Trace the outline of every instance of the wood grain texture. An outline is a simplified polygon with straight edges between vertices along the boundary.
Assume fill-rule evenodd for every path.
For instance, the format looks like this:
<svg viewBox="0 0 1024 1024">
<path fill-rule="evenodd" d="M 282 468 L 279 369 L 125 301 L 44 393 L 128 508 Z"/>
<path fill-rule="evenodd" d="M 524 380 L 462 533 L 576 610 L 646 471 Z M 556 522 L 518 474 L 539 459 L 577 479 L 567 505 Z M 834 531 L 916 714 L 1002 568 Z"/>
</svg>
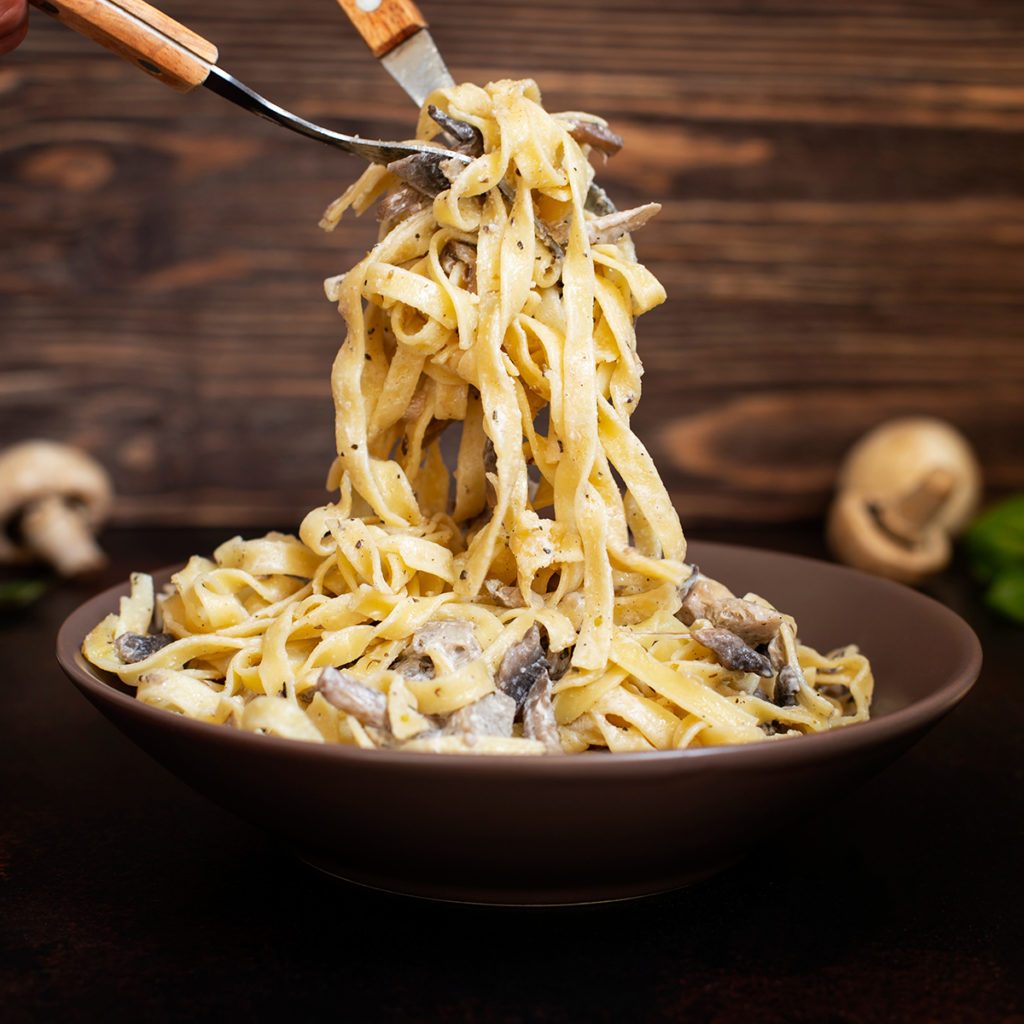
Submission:
<svg viewBox="0 0 1024 1024">
<path fill-rule="evenodd" d="M 426 22 L 416 5 L 409 0 L 377 0 L 379 6 L 372 10 L 367 10 L 360 6 L 360 0 L 337 0 L 341 7 L 361 35 L 375 57 L 381 57 L 391 52 L 395 47 L 425 26 Z"/>
<path fill-rule="evenodd" d="M 141 0 L 126 0 L 122 3 L 104 0 L 32 0 L 33 5 L 83 36 L 129 61 L 140 69 L 180 92 L 186 92 L 205 82 L 218 51 L 214 45 Z"/>
<path fill-rule="evenodd" d="M 458 80 L 534 75 L 551 109 L 586 109 L 606 115 L 627 142 L 601 176 L 620 206 L 658 198 L 665 209 L 637 238 L 641 257 L 665 281 L 670 301 L 640 321 L 640 350 L 648 370 L 636 427 L 662 467 L 684 520 L 807 518 L 823 511 L 840 454 L 858 433 L 888 415 L 934 411 L 959 423 L 979 450 L 993 492 L 1024 487 L 1024 9 L 1016 0 L 896 0 L 636 3 L 486 4 L 447 0 L 427 7 L 431 30 Z M 322 208 L 362 169 L 357 162 L 250 118 L 203 90 L 182 99 L 41 16 L 23 48 L 0 64 L 0 441 L 38 435 L 76 440 L 101 457 L 116 474 L 122 521 L 290 524 L 319 500 L 333 445 L 328 373 L 343 328 L 320 283 L 360 258 L 374 237 L 372 218 L 346 220 L 332 236 L 315 228 Z M 367 135 L 405 137 L 415 113 L 332 2 L 294 0 L 286 17 L 272 4 L 168 0 L 165 10 L 221 45 L 224 66 L 275 101 L 312 119 Z"/>
<path fill-rule="evenodd" d="M 210 63 L 216 63 L 218 56 L 217 47 L 211 42 L 181 23 L 170 17 L 161 10 L 141 0 L 110 0 L 115 4 Z M 65 5 L 69 0 L 58 0 Z"/>
</svg>

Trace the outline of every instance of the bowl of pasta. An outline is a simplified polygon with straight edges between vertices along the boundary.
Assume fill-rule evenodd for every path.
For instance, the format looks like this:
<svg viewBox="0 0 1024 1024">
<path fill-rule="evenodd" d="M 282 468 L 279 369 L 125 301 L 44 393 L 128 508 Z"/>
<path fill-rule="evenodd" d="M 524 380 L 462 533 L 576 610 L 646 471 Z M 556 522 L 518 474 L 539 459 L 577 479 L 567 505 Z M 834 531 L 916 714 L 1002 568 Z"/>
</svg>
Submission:
<svg viewBox="0 0 1024 1024">
<path fill-rule="evenodd" d="M 346 325 L 331 375 L 337 455 L 327 477 L 333 500 L 307 513 L 297 533 L 233 539 L 155 578 L 143 573 L 88 603 L 68 620 L 58 640 L 61 665 L 90 701 L 161 763 L 224 806 L 280 835 L 305 860 L 332 875 L 399 892 L 449 899 L 538 904 L 626 898 L 684 885 L 732 863 L 769 828 L 816 805 L 896 756 L 964 695 L 976 676 L 981 657 L 973 633 L 951 612 L 909 590 L 826 564 L 712 544 L 688 546 L 670 495 L 632 422 L 643 382 L 634 321 L 667 298 L 659 280 L 638 261 L 632 236 L 661 210 L 656 202 L 620 211 L 596 183 L 592 152 L 614 155 L 623 142 L 600 117 L 545 111 L 536 83 L 526 80 L 440 88 L 425 103 L 415 133 L 427 150 L 386 166 L 373 165 L 325 211 L 321 228 L 376 207 L 379 240 L 353 268 L 324 282 Z"/>
<path fill-rule="evenodd" d="M 98 595 L 73 613 L 60 632 L 57 651 L 64 671 L 90 702 L 145 751 L 209 799 L 280 837 L 300 858 L 331 875 L 395 892 L 434 898 L 505 904 L 553 904 L 627 898 L 673 889 L 723 870 L 784 824 L 827 804 L 904 752 L 967 693 L 980 670 L 981 652 L 973 631 L 948 609 L 910 589 L 839 566 L 782 554 L 709 543 L 694 543 L 691 557 L 718 580 L 770 594 L 799 620 L 801 632 L 826 650 L 855 638 L 869 657 L 877 683 L 869 720 L 809 734 L 779 730 L 761 742 L 726 742 L 671 750 L 601 751 L 530 757 L 505 752 L 470 756 L 283 738 L 259 729 L 231 728 L 211 716 L 204 721 L 137 698 L 134 688 L 86 660 L 81 651 L 86 637 L 131 591 L 127 584 Z M 158 588 L 171 578 L 165 573 L 155 576 Z"/>
</svg>

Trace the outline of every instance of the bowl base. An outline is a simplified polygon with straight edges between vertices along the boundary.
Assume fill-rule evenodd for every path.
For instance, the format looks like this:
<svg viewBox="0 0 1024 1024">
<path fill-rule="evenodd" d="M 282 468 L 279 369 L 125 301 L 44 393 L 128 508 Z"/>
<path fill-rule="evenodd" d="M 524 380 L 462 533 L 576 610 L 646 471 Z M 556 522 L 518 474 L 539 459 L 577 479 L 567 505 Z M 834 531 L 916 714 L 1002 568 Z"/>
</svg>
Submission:
<svg viewBox="0 0 1024 1024">
<path fill-rule="evenodd" d="M 83 639 L 129 590 L 125 583 L 86 602 L 66 620 L 57 640 L 60 665 L 86 697 L 133 741 L 200 792 L 274 836 L 325 875 L 412 897 L 499 906 L 556 906 L 634 899 L 677 889 L 713 875 L 796 817 L 833 804 L 834 797 L 899 755 L 963 697 L 978 675 L 982 656 L 976 636 L 954 613 L 909 588 L 843 568 L 768 552 L 697 543 L 689 555 L 732 589 L 764 593 L 796 615 L 804 632 L 824 649 L 856 640 L 869 652 L 878 679 L 879 703 L 871 722 L 785 741 L 671 751 L 551 758 L 463 757 L 301 742 L 199 721 L 144 704 L 82 658 Z M 155 575 L 159 588 L 176 567 Z"/>
<path fill-rule="evenodd" d="M 511 908 L 566 907 L 627 902 L 654 897 L 677 891 L 717 875 L 740 861 L 742 857 L 719 863 L 710 868 L 669 878 L 650 879 L 642 882 L 573 888 L 532 889 L 528 888 L 509 889 L 489 887 L 483 884 L 460 887 L 449 885 L 433 885 L 417 879 L 386 877 L 354 870 L 338 864 L 329 857 L 307 851 L 295 851 L 296 857 L 309 868 L 334 880 L 393 895 L 442 903 Z"/>
</svg>

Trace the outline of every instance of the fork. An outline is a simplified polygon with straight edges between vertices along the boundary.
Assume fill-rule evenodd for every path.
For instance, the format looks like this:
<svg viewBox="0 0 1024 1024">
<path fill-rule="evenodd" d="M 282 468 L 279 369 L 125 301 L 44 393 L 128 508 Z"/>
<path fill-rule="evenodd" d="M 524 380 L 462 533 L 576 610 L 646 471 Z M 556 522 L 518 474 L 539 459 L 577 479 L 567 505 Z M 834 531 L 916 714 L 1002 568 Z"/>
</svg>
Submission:
<svg viewBox="0 0 1024 1024">
<path fill-rule="evenodd" d="M 418 106 L 422 106 L 427 96 L 436 89 L 453 86 L 453 80 L 444 60 L 428 29 L 428 23 L 413 0 L 338 0 L 339 5 L 380 63 Z M 608 195 L 596 182 L 591 182 L 586 199 L 587 209 L 601 216 L 616 213 L 616 208 Z M 546 228 L 541 231 L 542 239 L 557 255 L 562 251 Z M 509 188 L 499 186 L 507 199 L 510 195 Z"/>
<path fill-rule="evenodd" d="M 437 161 L 453 160 L 469 164 L 470 158 L 465 154 L 427 144 L 405 143 L 368 139 L 339 133 L 308 121 L 268 100 L 217 66 L 218 51 L 215 45 L 142 0 L 29 0 L 34 6 L 129 61 L 178 92 L 187 92 L 201 85 L 254 114 L 306 137 L 339 148 L 371 162 L 385 165 L 418 154 L 428 154 Z"/>
</svg>

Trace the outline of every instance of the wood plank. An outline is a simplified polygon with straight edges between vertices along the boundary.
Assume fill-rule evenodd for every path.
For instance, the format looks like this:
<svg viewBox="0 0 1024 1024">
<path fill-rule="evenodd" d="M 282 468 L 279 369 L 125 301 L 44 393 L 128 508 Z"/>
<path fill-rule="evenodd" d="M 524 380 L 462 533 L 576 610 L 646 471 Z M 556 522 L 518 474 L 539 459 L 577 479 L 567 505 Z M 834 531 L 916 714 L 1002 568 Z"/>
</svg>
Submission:
<svg viewBox="0 0 1024 1024">
<path fill-rule="evenodd" d="M 661 464 L 686 521 L 784 519 L 819 515 L 843 449 L 859 432 L 885 416 L 922 411 L 946 415 L 962 426 L 980 451 L 993 493 L 1024 487 L 1024 12 L 1017 0 L 957 4 L 900 0 L 639 3 L 529 1 L 494 11 L 467 0 L 447 0 L 424 11 L 457 77 L 535 76 L 552 109 L 583 108 L 607 115 L 628 143 L 601 175 L 620 204 L 659 199 L 665 209 L 637 239 L 641 256 L 665 282 L 671 301 L 640 321 L 640 349 L 648 370 L 636 427 Z M 294 525 L 307 507 L 320 501 L 333 443 L 327 374 L 343 327 L 320 283 L 361 257 L 376 231 L 372 219 L 345 221 L 332 236 L 315 228 L 321 210 L 361 168 L 357 161 L 282 133 L 201 90 L 182 98 L 40 16 L 23 47 L 0 67 L 0 439 L 39 435 L 75 440 L 99 454 L 116 474 L 121 521 Z M 221 47 L 221 66 L 304 116 L 368 135 L 404 136 L 415 114 L 333 3 L 294 0 L 285 19 L 271 6 L 174 0 L 163 9 Z"/>
</svg>

